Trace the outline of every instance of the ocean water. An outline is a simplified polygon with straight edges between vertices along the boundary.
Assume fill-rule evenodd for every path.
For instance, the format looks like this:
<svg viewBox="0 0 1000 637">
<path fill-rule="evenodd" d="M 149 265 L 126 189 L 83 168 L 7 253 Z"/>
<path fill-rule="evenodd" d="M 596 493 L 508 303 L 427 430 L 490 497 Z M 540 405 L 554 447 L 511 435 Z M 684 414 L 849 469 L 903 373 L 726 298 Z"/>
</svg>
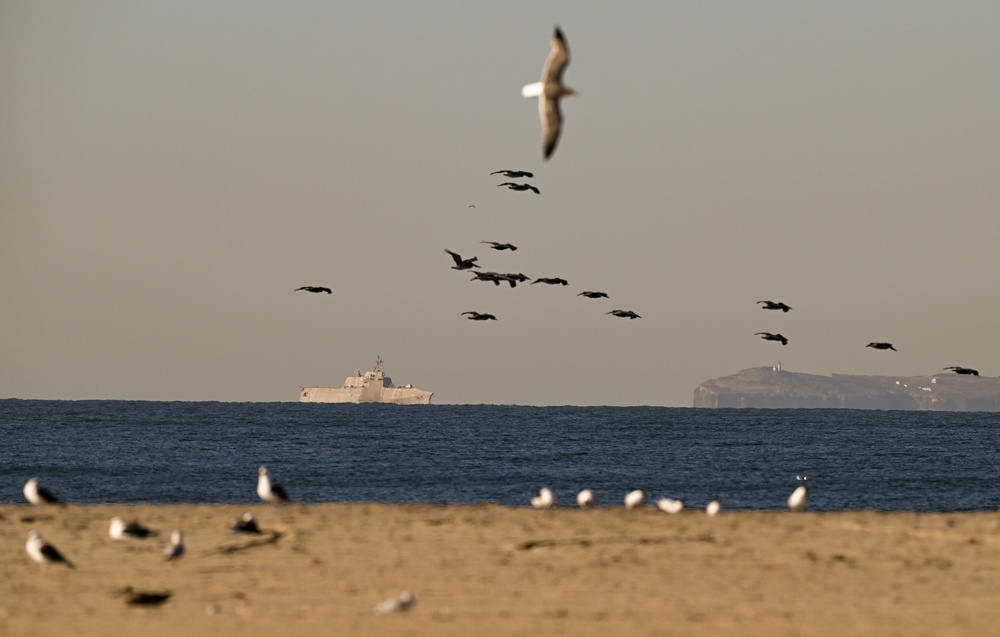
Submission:
<svg viewBox="0 0 1000 637">
<path fill-rule="evenodd" d="M 563 506 L 575 505 L 575 493 L 586 486 L 596 491 L 603 505 L 620 506 L 626 491 L 642 487 L 653 498 L 669 495 L 696 507 L 718 497 L 726 509 L 782 509 L 799 473 L 809 477 L 811 510 L 866 509 L 936 511 L 1000 509 L 1000 414 L 980 413 L 836 410 L 720 410 L 649 407 L 537 407 L 485 405 L 425 406 L 119 401 L 49 401 L 0 399 L 0 503 L 23 503 L 21 487 L 32 476 L 71 503 L 255 503 L 257 467 L 265 464 L 298 502 L 483 503 L 525 505 L 539 486 L 550 486 Z"/>
</svg>

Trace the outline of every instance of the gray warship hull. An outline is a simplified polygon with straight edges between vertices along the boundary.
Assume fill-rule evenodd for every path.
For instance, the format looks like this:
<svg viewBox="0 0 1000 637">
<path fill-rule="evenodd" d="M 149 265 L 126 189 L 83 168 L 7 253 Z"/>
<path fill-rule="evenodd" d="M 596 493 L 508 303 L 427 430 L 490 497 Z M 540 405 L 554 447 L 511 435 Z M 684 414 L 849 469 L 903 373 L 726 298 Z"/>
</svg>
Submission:
<svg viewBox="0 0 1000 637">
<path fill-rule="evenodd" d="M 321 386 L 304 386 L 300 388 L 299 402 L 318 403 L 382 403 L 406 405 L 429 404 L 434 392 L 415 388 L 408 384 L 401 387 L 393 385 L 392 380 L 380 370 L 382 360 L 377 358 L 374 370 L 363 374 L 359 371 L 355 376 L 347 377 L 341 387 Z"/>
</svg>

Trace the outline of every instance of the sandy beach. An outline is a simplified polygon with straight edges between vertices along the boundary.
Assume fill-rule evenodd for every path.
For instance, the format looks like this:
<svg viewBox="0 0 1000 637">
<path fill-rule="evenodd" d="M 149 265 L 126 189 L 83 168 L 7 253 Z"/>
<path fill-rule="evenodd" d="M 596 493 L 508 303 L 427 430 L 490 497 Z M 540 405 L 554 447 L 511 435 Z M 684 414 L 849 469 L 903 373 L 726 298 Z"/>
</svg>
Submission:
<svg viewBox="0 0 1000 637">
<path fill-rule="evenodd" d="M 328 504 L 320 505 L 104 505 L 60 507 L 0 506 L 0 636 L 211 635 L 218 637 L 254 635 L 548 635 L 980 635 L 993 633 L 1000 622 L 1000 513 L 761 512 L 725 511 L 713 518 L 693 509 L 672 516 L 650 508 L 628 512 L 619 506 L 586 511 L 567 507 L 546 511 L 488 505 L 406 505 Z M 34 528 L 77 565 L 73 570 L 58 564 L 42 566 L 29 559 L 23 544 Z M 138 520 L 160 533 L 151 540 L 112 541 L 106 532 L 112 516 Z M 114 592 L 128 585 L 143 591 L 171 591 L 171 598 L 159 607 L 130 607 Z M 378 617 L 372 607 L 406 588 L 414 592 L 418 604 L 408 612 Z M 171 529 L 184 530 L 188 552 L 179 562 L 165 562 L 162 553 Z M 231 534 L 228 522 L 248 511 L 255 512 L 264 533 L 258 536 Z"/>
</svg>

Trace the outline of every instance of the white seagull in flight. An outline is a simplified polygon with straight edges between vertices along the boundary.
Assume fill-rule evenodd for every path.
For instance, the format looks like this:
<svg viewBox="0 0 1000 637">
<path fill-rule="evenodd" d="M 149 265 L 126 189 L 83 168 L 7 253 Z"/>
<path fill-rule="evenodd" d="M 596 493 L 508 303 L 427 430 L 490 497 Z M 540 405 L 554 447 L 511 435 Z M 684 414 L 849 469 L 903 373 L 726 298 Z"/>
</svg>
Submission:
<svg viewBox="0 0 1000 637">
<path fill-rule="evenodd" d="M 539 113 L 542 125 L 543 156 L 547 160 L 554 151 L 561 132 L 562 118 L 560 107 L 560 99 L 567 96 L 576 95 L 576 91 L 562 83 L 562 76 L 569 63 L 569 53 L 567 44 L 560 28 L 556 25 L 552 39 L 552 48 L 543 68 L 541 81 L 523 86 L 521 95 L 527 98 L 535 97 L 539 98 Z"/>
</svg>

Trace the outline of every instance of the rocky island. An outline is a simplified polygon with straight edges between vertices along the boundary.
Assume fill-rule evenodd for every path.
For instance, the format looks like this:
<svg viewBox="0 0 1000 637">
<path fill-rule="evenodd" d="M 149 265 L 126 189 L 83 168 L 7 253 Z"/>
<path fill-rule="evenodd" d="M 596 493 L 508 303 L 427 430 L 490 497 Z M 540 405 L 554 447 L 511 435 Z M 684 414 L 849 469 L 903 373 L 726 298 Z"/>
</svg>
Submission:
<svg viewBox="0 0 1000 637">
<path fill-rule="evenodd" d="M 705 381 L 694 390 L 694 407 L 717 408 L 827 408 L 958 411 L 1000 411 L 1000 378 L 946 373 L 924 376 L 872 376 L 837 374 L 827 376 L 785 371 L 779 365 L 746 369 L 732 375 Z"/>
</svg>

